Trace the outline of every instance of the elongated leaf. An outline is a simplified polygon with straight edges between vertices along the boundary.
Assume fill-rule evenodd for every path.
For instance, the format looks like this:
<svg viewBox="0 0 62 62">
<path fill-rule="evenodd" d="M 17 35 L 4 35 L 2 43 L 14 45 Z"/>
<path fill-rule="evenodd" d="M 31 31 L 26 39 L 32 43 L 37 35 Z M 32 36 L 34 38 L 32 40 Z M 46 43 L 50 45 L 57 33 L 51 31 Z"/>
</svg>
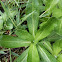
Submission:
<svg viewBox="0 0 62 62">
<path fill-rule="evenodd" d="M 39 58 L 36 46 L 33 44 L 31 44 L 31 47 L 30 45 L 28 55 L 27 62 L 39 62 Z"/>
<path fill-rule="evenodd" d="M 38 50 L 41 58 L 43 58 L 44 62 L 57 62 L 54 56 L 51 55 L 47 50 L 42 47 L 38 45 Z"/>
<path fill-rule="evenodd" d="M 0 54 L 7 54 L 3 51 L 0 51 Z"/>
<path fill-rule="evenodd" d="M 62 0 L 59 0 L 58 5 L 61 10 L 62 8 Z"/>
<path fill-rule="evenodd" d="M 19 56 L 18 53 L 12 52 L 11 53 L 11 54 L 17 57 Z"/>
<path fill-rule="evenodd" d="M 1 10 L 0 11 L 0 15 L 2 15 L 3 14 Z"/>
<path fill-rule="evenodd" d="M 25 16 L 26 17 L 21 18 L 22 21 L 24 21 L 31 15 L 36 11 L 32 11 L 32 12 Z"/>
<path fill-rule="evenodd" d="M 45 10 L 45 6 L 43 6 L 43 1 L 42 0 L 38 0 L 39 2 L 39 8 L 40 12 L 44 11 Z"/>
<path fill-rule="evenodd" d="M 7 36 L 9 35 L 4 35 L 0 41 L 1 46 L 8 48 L 14 48 L 27 46 L 32 42 L 29 41 L 23 40 L 17 37 Z"/>
<path fill-rule="evenodd" d="M 27 62 L 28 50 L 30 49 L 28 49 L 24 51 L 14 62 Z"/>
<path fill-rule="evenodd" d="M 49 43 L 51 42 L 46 41 L 43 41 L 39 42 L 39 44 L 46 48 L 50 53 L 53 53 L 51 44 Z"/>
<path fill-rule="evenodd" d="M 34 11 L 30 13 L 25 16 L 26 17 L 21 18 L 22 21 L 16 26 L 18 26 L 24 22 L 28 17 L 34 13 Z"/>
<path fill-rule="evenodd" d="M 10 19 L 8 19 L 8 21 L 6 23 L 5 28 L 6 30 L 10 30 L 13 29 L 13 25 Z"/>
<path fill-rule="evenodd" d="M 8 19 L 6 12 L 4 12 L 1 17 L 2 17 L 2 20 L 5 21 Z"/>
<path fill-rule="evenodd" d="M 38 0 L 29 0 L 26 6 L 26 14 L 28 14 L 34 11 L 35 11 L 28 19 L 27 17 L 27 22 L 29 30 L 29 31 L 33 36 L 34 37 L 35 37 L 35 33 L 36 33 L 38 27 L 39 15 L 39 4 Z"/>
<path fill-rule="evenodd" d="M 52 12 L 53 9 L 60 0 L 42 0 L 45 5 L 45 10 L 46 10 L 44 15 L 42 16 L 48 16 L 46 15 L 50 16 Z M 41 13 L 40 18 L 42 15 Z"/>
<path fill-rule="evenodd" d="M 57 22 L 57 26 L 55 27 L 55 31 L 60 35 L 62 35 L 62 18 L 60 18 Z"/>
<path fill-rule="evenodd" d="M 61 47 L 62 50 L 62 39 L 55 41 L 58 42 L 58 46 Z"/>
<path fill-rule="evenodd" d="M 62 62 L 62 54 L 60 54 L 57 59 L 59 61 L 57 62 Z"/>
<path fill-rule="evenodd" d="M 60 8 L 54 7 L 54 10 L 52 10 L 52 16 L 58 18 L 62 16 L 62 10 Z"/>
<path fill-rule="evenodd" d="M 53 54 L 56 56 L 59 54 L 62 49 L 60 46 L 62 46 L 62 40 L 60 40 L 56 41 L 53 45 Z"/>
<path fill-rule="evenodd" d="M 40 28 L 47 23 L 45 22 L 44 22 L 40 24 Z"/>
<path fill-rule="evenodd" d="M 35 40 L 35 44 L 40 40 L 41 40 L 49 35 L 54 28 L 55 24 L 55 22 L 58 20 L 55 18 L 51 18 L 44 24 L 43 25 L 38 31 L 36 34 Z"/>
<path fill-rule="evenodd" d="M 21 38 L 21 39 L 28 40 L 32 41 L 33 40 L 33 36 L 25 30 L 18 30 L 15 32 L 17 36 Z"/>
<path fill-rule="evenodd" d="M 50 7 L 48 8 L 52 9 L 59 1 L 60 0 L 51 0 Z"/>
<path fill-rule="evenodd" d="M 43 0 L 44 4 L 46 5 L 46 9 L 51 9 L 60 1 L 58 0 Z"/>
<path fill-rule="evenodd" d="M 16 24 L 18 25 L 20 22 L 20 9 L 16 17 Z"/>
<path fill-rule="evenodd" d="M 42 40 L 46 41 L 50 41 L 51 42 L 56 41 L 62 39 L 62 36 L 57 33 L 56 33 L 54 30 L 51 34 L 44 39 Z"/>
<path fill-rule="evenodd" d="M 3 20 L 0 20 L 0 31 L 3 27 Z"/>
</svg>

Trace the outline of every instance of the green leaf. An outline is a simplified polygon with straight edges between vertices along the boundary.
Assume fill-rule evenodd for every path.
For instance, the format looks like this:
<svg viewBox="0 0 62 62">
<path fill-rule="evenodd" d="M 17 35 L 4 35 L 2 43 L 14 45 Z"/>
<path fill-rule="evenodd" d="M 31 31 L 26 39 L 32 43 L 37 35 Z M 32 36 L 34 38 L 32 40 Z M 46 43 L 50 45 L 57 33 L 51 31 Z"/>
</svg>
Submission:
<svg viewBox="0 0 62 62">
<path fill-rule="evenodd" d="M 26 14 L 28 14 L 34 11 L 35 11 L 28 19 L 27 17 L 27 22 L 29 31 L 33 36 L 34 38 L 37 31 L 39 19 L 39 4 L 38 0 L 29 0 L 26 6 Z"/>
<path fill-rule="evenodd" d="M 55 28 L 55 31 L 60 35 L 62 35 L 62 18 L 60 18 L 59 20 L 58 18 L 57 25 Z"/>
<path fill-rule="evenodd" d="M 58 46 L 61 47 L 62 50 L 62 39 L 61 39 L 57 41 L 59 44 Z"/>
<path fill-rule="evenodd" d="M 51 18 L 44 24 L 43 25 L 38 31 L 36 34 L 35 39 L 35 44 L 49 35 L 54 28 L 55 24 L 55 23 L 57 20 L 57 19 L 53 17 L 54 18 Z"/>
<path fill-rule="evenodd" d="M 9 18 L 12 17 L 13 18 L 17 13 L 16 8 L 14 11 L 13 9 L 15 8 L 12 9 L 7 6 L 1 1 L 0 2 L 6 14 L 5 13 L 5 17 L 9 17 Z M 4 15 L 3 14 L 3 16 L 4 16 Z M 6 16 L 6 15 L 7 15 L 8 16 Z"/>
<path fill-rule="evenodd" d="M 2 20 L 5 21 L 8 19 L 6 12 L 4 12 L 1 17 L 2 17 Z"/>
<path fill-rule="evenodd" d="M 42 40 L 46 41 L 50 41 L 51 42 L 56 41 L 62 38 L 62 36 L 57 33 L 54 31 L 52 31 L 52 33 L 44 39 Z"/>
<path fill-rule="evenodd" d="M 54 10 L 52 10 L 52 16 L 58 18 L 62 16 L 62 10 L 60 8 L 54 7 Z"/>
<path fill-rule="evenodd" d="M 39 62 L 39 57 L 37 49 L 35 45 L 33 44 L 31 44 L 31 46 L 29 48 L 27 60 L 27 62 Z"/>
<path fill-rule="evenodd" d="M 28 49 L 24 51 L 14 62 L 27 62 L 28 50 L 30 49 Z"/>
<path fill-rule="evenodd" d="M 26 30 L 18 30 L 15 32 L 18 37 L 22 39 L 27 40 L 33 41 L 33 36 Z"/>
<path fill-rule="evenodd" d="M 13 29 L 13 24 L 12 24 L 10 19 L 8 19 L 8 21 L 6 23 L 5 28 L 6 30 L 10 30 Z"/>
<path fill-rule="evenodd" d="M 17 37 L 15 37 L 7 35 L 3 35 L 2 39 L 0 41 L 1 46 L 5 47 L 6 48 L 15 48 L 20 47 L 29 46 L 31 42 L 29 41 L 23 40 Z"/>
<path fill-rule="evenodd" d="M 14 23 L 13 19 L 14 20 L 14 16 L 17 14 L 17 10 L 16 9 L 15 10 L 13 10 L 14 8 L 12 9 L 5 5 L 2 1 L 0 1 L 1 4 L 5 12 L 5 17 L 3 13 L 3 17 L 2 18 L 7 20 L 7 17 L 8 19 L 10 18 L 11 19 L 11 21 L 13 24 L 16 27 L 15 23 Z M 4 17 L 4 18 L 3 18 Z"/>
<path fill-rule="evenodd" d="M 1 15 L 3 14 L 1 10 L 0 11 L 0 15 Z M 0 17 L 1 17 L 1 16 L 0 16 Z"/>
<path fill-rule="evenodd" d="M 21 18 L 22 21 L 16 26 L 18 26 L 22 24 L 28 17 L 34 13 L 34 11 L 30 13 L 25 16 L 26 17 Z"/>
<path fill-rule="evenodd" d="M 19 56 L 18 53 L 12 52 L 11 53 L 12 55 L 18 57 Z"/>
<path fill-rule="evenodd" d="M 42 17 L 41 19 L 40 17 L 40 22 L 41 22 L 43 23 L 38 25 L 40 26 L 41 28 L 42 24 L 47 23 L 45 22 L 51 18 L 49 17 Z"/>
<path fill-rule="evenodd" d="M 58 5 L 61 10 L 62 10 L 62 0 L 59 0 Z"/>
<path fill-rule="evenodd" d="M 43 1 L 42 0 L 38 0 L 39 2 L 39 8 L 40 12 L 43 12 L 45 10 L 45 6 L 43 6 Z"/>
<path fill-rule="evenodd" d="M 3 27 L 3 20 L 0 20 L 0 31 Z"/>
<path fill-rule="evenodd" d="M 45 26 L 46 22 L 44 22 L 40 24 L 40 28 L 43 27 L 44 24 Z"/>
<path fill-rule="evenodd" d="M 56 56 L 59 54 L 62 49 L 60 46 L 61 46 L 62 45 L 61 41 L 60 43 L 61 40 L 57 41 L 53 44 L 53 54 Z M 59 44 L 61 43 L 61 45 Z"/>
<path fill-rule="evenodd" d="M 39 44 L 46 48 L 50 53 L 53 53 L 51 44 L 49 43 L 51 42 L 46 41 L 43 41 L 39 42 Z"/>
<path fill-rule="evenodd" d="M 17 12 L 16 8 L 14 11 L 13 9 L 8 7 L 7 13 L 8 11 L 9 19 L 10 17 L 14 18 L 14 17 L 17 13 Z"/>
<path fill-rule="evenodd" d="M 55 5 L 60 1 L 58 0 L 43 0 L 44 4 L 46 5 L 46 9 L 47 9 L 51 10 L 54 6 L 55 8 Z"/>
<path fill-rule="evenodd" d="M 18 25 L 20 22 L 20 10 L 19 10 L 17 15 L 16 18 L 16 24 Z"/>
<path fill-rule="evenodd" d="M 0 51 L 0 54 L 7 54 L 3 51 Z"/>
<path fill-rule="evenodd" d="M 62 54 L 60 54 L 57 59 L 59 61 L 57 62 L 62 62 Z"/>
<path fill-rule="evenodd" d="M 44 62 L 57 62 L 54 56 L 53 56 L 44 48 L 38 45 L 38 48 L 39 54 L 42 60 L 43 58 Z"/>
<path fill-rule="evenodd" d="M 52 12 L 53 9 L 59 1 L 60 0 L 43 0 L 43 2 L 45 5 L 45 14 L 43 14 L 47 16 L 48 14 L 50 16 Z M 41 16 L 40 15 L 40 17 L 41 17 Z"/>
</svg>

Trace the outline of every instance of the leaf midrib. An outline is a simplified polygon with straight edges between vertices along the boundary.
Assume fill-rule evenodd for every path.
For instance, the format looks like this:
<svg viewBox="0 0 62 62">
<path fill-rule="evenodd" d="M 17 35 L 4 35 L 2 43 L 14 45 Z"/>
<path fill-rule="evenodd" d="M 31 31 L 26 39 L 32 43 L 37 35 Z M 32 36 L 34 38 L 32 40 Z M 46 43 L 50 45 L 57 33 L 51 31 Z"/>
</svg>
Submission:
<svg viewBox="0 0 62 62">
<path fill-rule="evenodd" d="M 33 29 L 33 36 L 35 39 L 34 27 L 34 20 L 33 15 L 32 13 L 32 17 Z M 34 9 L 33 4 L 33 0 L 32 3 L 32 12 Z"/>
<path fill-rule="evenodd" d="M 49 62 L 51 62 L 49 59 L 40 46 L 39 47 L 40 49 L 46 57 L 48 61 Z"/>
</svg>

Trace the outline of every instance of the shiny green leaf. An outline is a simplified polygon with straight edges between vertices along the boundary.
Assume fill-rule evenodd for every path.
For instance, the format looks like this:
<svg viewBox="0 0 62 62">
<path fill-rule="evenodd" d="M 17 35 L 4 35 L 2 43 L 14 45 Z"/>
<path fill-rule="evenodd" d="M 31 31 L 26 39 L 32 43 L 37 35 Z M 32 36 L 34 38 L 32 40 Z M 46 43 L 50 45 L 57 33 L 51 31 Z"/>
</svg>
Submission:
<svg viewBox="0 0 62 62">
<path fill-rule="evenodd" d="M 62 0 L 59 0 L 58 5 L 61 10 L 62 10 Z"/>
<path fill-rule="evenodd" d="M 62 50 L 62 39 L 56 41 L 60 44 L 57 46 L 61 47 Z"/>
<path fill-rule="evenodd" d="M 17 30 L 15 33 L 18 37 L 25 40 L 28 40 L 32 41 L 33 40 L 33 36 L 26 30 Z"/>
<path fill-rule="evenodd" d="M 57 62 L 62 62 L 62 54 L 60 54 L 57 59 L 59 61 Z"/>
<path fill-rule="evenodd" d="M 43 1 L 42 0 L 38 0 L 39 2 L 39 8 L 40 12 L 44 11 L 45 10 L 45 6 L 43 6 Z"/>
<path fill-rule="evenodd" d="M 35 45 L 38 41 L 39 43 L 39 40 L 41 40 L 48 36 L 54 28 L 55 24 L 55 23 L 57 20 L 57 19 L 53 17 L 54 18 L 51 18 L 44 24 L 43 25 L 38 31 L 36 34 L 35 41 Z"/>
<path fill-rule="evenodd" d="M 62 18 L 60 18 L 59 20 L 58 18 L 57 25 L 55 28 L 55 31 L 60 35 L 62 35 Z"/>
<path fill-rule="evenodd" d="M 58 40 L 62 38 L 61 34 L 60 36 L 56 31 L 53 31 L 51 34 L 44 39 L 42 40 L 47 41 L 53 42 Z"/>
<path fill-rule="evenodd" d="M 47 15 L 50 16 L 54 7 L 57 5 L 57 3 L 59 2 L 59 0 L 43 0 L 43 2 L 45 4 L 45 14 L 43 14 L 43 16 L 47 16 Z M 42 14 L 41 15 L 42 15 Z M 41 17 L 41 16 L 40 16 Z"/>
<path fill-rule="evenodd" d="M 27 62 L 39 62 L 39 57 L 37 49 L 35 45 L 33 44 L 31 44 L 29 48 L 27 60 Z"/>
<path fill-rule="evenodd" d="M 23 40 L 17 37 L 15 37 L 7 35 L 3 35 L 2 39 L 0 41 L 1 46 L 5 47 L 6 48 L 13 48 L 22 47 L 30 45 L 31 42 L 29 41 Z"/>
<path fill-rule="evenodd" d="M 62 46 L 62 43 L 60 41 L 62 40 L 59 40 L 57 41 L 53 44 L 53 54 L 56 56 L 59 54 L 62 49 L 60 46 L 60 42 Z"/>
<path fill-rule="evenodd" d="M 27 22 L 29 31 L 33 36 L 34 38 L 35 36 L 35 34 L 37 31 L 39 19 L 39 4 L 38 0 L 29 0 L 26 6 L 26 14 L 28 14 L 34 11 L 35 11 L 28 19 L 27 17 Z"/>
<path fill-rule="evenodd" d="M 54 56 L 49 53 L 46 49 L 41 46 L 38 45 L 38 48 L 39 54 L 42 60 L 43 57 L 44 62 L 57 62 Z"/>
<path fill-rule="evenodd" d="M 47 9 L 51 10 L 54 6 L 55 8 L 55 5 L 60 1 L 58 0 L 43 0 L 44 4 L 46 5 L 46 9 Z"/>
<path fill-rule="evenodd" d="M 54 10 L 52 10 L 52 16 L 58 18 L 62 16 L 62 10 L 60 8 L 54 7 Z"/>
<path fill-rule="evenodd" d="M 51 42 L 46 41 L 43 41 L 39 42 L 39 44 L 46 48 L 50 53 L 53 53 L 51 44 L 49 43 Z"/>
</svg>

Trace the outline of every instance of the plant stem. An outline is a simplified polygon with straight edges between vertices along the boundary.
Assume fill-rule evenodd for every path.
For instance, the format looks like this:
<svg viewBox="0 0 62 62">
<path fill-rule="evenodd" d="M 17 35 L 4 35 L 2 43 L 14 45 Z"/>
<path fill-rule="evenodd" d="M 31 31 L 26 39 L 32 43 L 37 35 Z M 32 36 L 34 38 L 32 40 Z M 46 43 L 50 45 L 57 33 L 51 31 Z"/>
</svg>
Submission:
<svg viewBox="0 0 62 62">
<path fill-rule="evenodd" d="M 46 11 L 39 16 L 41 18 L 49 9 L 46 10 Z"/>
</svg>

